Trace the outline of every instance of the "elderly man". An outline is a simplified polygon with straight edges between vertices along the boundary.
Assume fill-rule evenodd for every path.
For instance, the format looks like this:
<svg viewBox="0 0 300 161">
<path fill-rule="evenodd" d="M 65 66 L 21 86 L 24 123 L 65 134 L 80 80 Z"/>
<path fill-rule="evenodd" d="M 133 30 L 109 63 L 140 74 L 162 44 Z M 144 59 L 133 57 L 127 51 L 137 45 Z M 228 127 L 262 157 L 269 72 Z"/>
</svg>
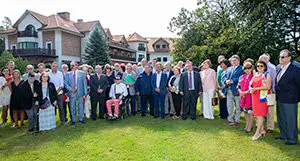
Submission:
<svg viewBox="0 0 300 161">
<path fill-rule="evenodd" d="M 119 75 L 120 68 L 120 64 L 119 63 L 115 63 L 114 66 L 114 71 L 115 77 L 118 73 Z"/>
<path fill-rule="evenodd" d="M 67 115 L 67 105 L 69 102 L 67 94 L 68 92 L 66 88 L 64 86 L 63 91 L 64 97 L 63 106 L 65 117 L 65 122 L 69 121 L 68 120 Z M 64 78 L 67 73 L 69 69 L 67 64 L 62 64 L 62 66 L 61 66 L 63 77 L 64 75 Z M 68 104 L 69 109 L 70 107 Z M 70 113 L 70 108 L 69 110 Z"/>
<path fill-rule="evenodd" d="M 26 73 L 22 75 L 22 78 L 25 82 L 28 78 L 28 74 L 30 73 L 33 73 L 34 68 L 32 64 L 31 66 L 30 64 L 26 66 Z"/>
<path fill-rule="evenodd" d="M 267 71 L 270 75 L 272 79 L 272 88 L 271 90 L 273 94 L 275 91 L 275 81 L 276 73 L 276 69 L 275 65 L 273 65 L 270 61 L 270 55 L 268 54 L 264 54 L 259 57 L 259 61 L 262 61 L 266 63 L 267 65 Z M 272 105 L 268 107 L 267 124 L 267 133 L 272 133 L 274 129 L 274 106 Z"/>
<path fill-rule="evenodd" d="M 36 78 L 39 82 L 40 80 L 40 75 L 45 71 L 45 67 L 46 67 L 44 63 L 40 63 L 37 65 L 38 69 L 38 73 L 36 74 Z"/>
<path fill-rule="evenodd" d="M 297 125 L 298 117 L 298 103 L 300 100 L 300 75 L 299 77 L 300 70 L 300 66 L 298 62 L 292 61 L 291 53 L 287 50 L 282 50 L 280 53 L 279 60 L 280 64 L 277 67 L 277 75 L 275 79 L 275 86 L 277 105 L 277 115 L 278 125 L 280 130 L 281 136 L 274 139 L 277 140 L 288 140 L 284 143 L 287 145 L 295 145 L 298 140 L 298 123 Z"/>
<path fill-rule="evenodd" d="M 122 78 L 123 82 L 126 86 L 129 92 L 129 95 L 128 95 L 130 99 L 131 109 L 131 115 L 135 115 L 136 109 L 136 93 L 134 85 L 137 78 L 137 77 L 136 73 L 132 71 L 132 66 L 131 64 L 127 64 L 126 67 L 126 72 L 124 73 L 123 74 Z M 127 107 L 127 111 L 129 111 L 129 107 Z"/>
<path fill-rule="evenodd" d="M 63 125 L 67 125 L 65 121 L 65 113 L 63 105 L 64 99 L 63 91 L 64 85 L 64 77 L 62 72 L 60 71 L 58 71 L 58 64 L 55 62 L 53 62 L 51 66 L 51 71 L 48 73 L 50 78 L 50 82 L 51 82 L 55 85 L 57 93 L 58 100 L 57 101 L 59 113 L 60 120 Z"/>
<path fill-rule="evenodd" d="M 168 90 L 167 90 L 167 94 L 165 100 L 165 115 L 166 115 L 170 114 L 171 118 L 172 116 L 173 118 L 175 111 L 174 105 L 171 92 Z M 167 81 L 168 83 L 170 79 L 174 74 L 174 72 L 172 70 L 172 66 L 170 62 L 166 62 L 165 65 L 165 69 L 164 71 L 167 75 Z M 168 89 L 168 85 L 167 88 Z"/>
</svg>

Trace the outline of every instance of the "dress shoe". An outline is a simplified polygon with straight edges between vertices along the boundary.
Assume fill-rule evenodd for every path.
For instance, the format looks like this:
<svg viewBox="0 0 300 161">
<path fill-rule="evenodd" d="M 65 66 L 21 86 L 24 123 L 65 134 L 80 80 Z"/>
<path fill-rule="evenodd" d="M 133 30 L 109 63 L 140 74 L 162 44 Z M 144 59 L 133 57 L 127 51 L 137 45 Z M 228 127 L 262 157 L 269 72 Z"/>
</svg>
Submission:
<svg viewBox="0 0 300 161">
<path fill-rule="evenodd" d="M 236 122 L 232 125 L 235 126 L 236 126 L 236 127 L 240 125 L 238 124 L 240 123 Z"/>
<path fill-rule="evenodd" d="M 141 114 L 142 118 L 143 117 L 147 116 L 145 114 Z"/>
<path fill-rule="evenodd" d="M 76 124 L 76 122 L 72 122 L 72 124 L 70 125 L 75 126 Z"/>
<path fill-rule="evenodd" d="M 191 118 L 192 120 L 196 120 L 196 118 Z"/>
<path fill-rule="evenodd" d="M 227 121 L 225 124 L 229 125 L 233 123 L 234 122 Z"/>
<path fill-rule="evenodd" d="M 268 134 L 272 134 L 273 132 L 274 131 L 269 129 L 265 132 Z"/>
<path fill-rule="evenodd" d="M 158 118 L 160 116 L 154 116 L 154 118 Z"/>
<path fill-rule="evenodd" d="M 86 123 L 85 121 L 79 121 L 79 123 L 83 124 L 87 124 Z"/>
<path fill-rule="evenodd" d="M 284 143 L 286 144 L 284 145 L 296 145 L 298 143 L 292 143 L 288 141 Z"/>
<path fill-rule="evenodd" d="M 279 141 L 282 140 L 286 140 L 286 139 L 280 136 L 281 137 L 275 137 L 274 139 Z"/>
<path fill-rule="evenodd" d="M 186 117 L 182 117 L 182 120 L 186 120 L 188 118 Z"/>
</svg>

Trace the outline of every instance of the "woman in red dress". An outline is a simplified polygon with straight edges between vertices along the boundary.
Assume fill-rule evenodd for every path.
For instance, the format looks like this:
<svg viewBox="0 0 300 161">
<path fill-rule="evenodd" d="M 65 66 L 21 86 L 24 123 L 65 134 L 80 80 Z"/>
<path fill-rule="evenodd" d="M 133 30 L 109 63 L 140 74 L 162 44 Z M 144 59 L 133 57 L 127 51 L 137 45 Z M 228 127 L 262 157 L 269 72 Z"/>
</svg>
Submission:
<svg viewBox="0 0 300 161">
<path fill-rule="evenodd" d="M 266 73 L 267 69 L 266 63 L 262 61 L 258 61 L 257 63 L 256 61 L 256 70 L 257 72 L 253 78 L 250 84 L 250 92 L 252 95 L 252 103 L 253 113 L 255 117 L 256 115 L 256 122 L 257 128 L 252 140 L 256 140 L 265 135 L 264 124 L 264 117 L 267 116 L 268 110 L 267 102 L 266 97 L 267 95 L 270 91 L 272 84 L 271 76 L 267 72 Z"/>
</svg>

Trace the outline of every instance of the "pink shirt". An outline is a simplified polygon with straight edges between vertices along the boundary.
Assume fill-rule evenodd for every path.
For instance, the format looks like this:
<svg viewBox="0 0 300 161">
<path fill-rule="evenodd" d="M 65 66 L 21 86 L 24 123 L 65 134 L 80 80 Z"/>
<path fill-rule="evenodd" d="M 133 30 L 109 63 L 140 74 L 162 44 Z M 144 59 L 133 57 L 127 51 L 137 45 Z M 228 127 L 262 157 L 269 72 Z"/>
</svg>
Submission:
<svg viewBox="0 0 300 161">
<path fill-rule="evenodd" d="M 201 72 L 201 76 L 203 91 L 206 92 L 210 89 L 216 89 L 216 82 L 217 82 L 216 78 L 216 74 L 215 70 L 214 70 L 210 68 L 206 69 L 202 71 Z"/>
<path fill-rule="evenodd" d="M 253 74 L 247 75 L 245 74 L 241 76 L 239 80 L 238 88 L 243 92 L 248 91 L 246 90 L 250 90 L 249 89 L 250 82 L 253 76 Z M 251 103 L 251 94 L 247 94 L 243 97 L 240 97 L 240 106 L 244 108 L 250 108 L 252 106 Z"/>
</svg>

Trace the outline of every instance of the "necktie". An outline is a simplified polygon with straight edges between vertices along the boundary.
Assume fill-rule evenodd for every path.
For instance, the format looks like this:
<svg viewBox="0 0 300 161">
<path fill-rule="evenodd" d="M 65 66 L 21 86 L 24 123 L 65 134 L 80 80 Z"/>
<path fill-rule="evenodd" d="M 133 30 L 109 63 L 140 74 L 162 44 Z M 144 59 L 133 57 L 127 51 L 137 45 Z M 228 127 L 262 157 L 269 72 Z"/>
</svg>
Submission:
<svg viewBox="0 0 300 161">
<path fill-rule="evenodd" d="M 280 69 L 277 76 L 277 81 L 278 83 L 281 78 L 282 74 L 282 69 Z"/>
<path fill-rule="evenodd" d="M 32 93 L 33 93 L 34 89 L 33 91 L 33 83 L 30 83 L 30 85 Z"/>
<path fill-rule="evenodd" d="M 189 74 L 189 89 L 192 89 L 192 76 L 190 71 Z"/>
<path fill-rule="evenodd" d="M 76 72 L 75 70 L 73 75 L 74 85 L 74 89 L 76 89 Z"/>
</svg>

